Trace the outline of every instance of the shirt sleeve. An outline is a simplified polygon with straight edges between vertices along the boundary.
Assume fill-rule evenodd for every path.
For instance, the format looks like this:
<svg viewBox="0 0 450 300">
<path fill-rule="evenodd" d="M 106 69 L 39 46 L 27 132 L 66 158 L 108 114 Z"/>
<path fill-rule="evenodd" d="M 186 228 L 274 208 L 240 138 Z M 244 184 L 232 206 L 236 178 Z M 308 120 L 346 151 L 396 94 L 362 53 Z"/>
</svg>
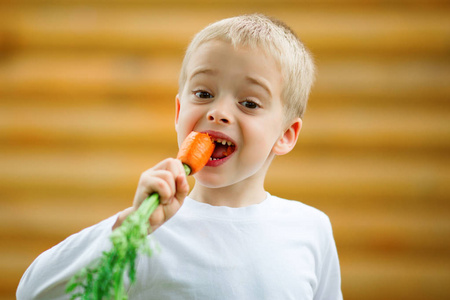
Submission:
<svg viewBox="0 0 450 300">
<path fill-rule="evenodd" d="M 18 300 L 42 299 L 50 300 L 63 299 L 70 299 L 70 295 L 65 293 L 67 283 L 80 269 L 88 265 L 100 257 L 102 252 L 111 248 L 111 244 L 109 237 L 112 231 L 112 227 L 117 220 L 118 214 L 92 226 L 87 228 L 69 237 L 59 244 L 41 254 L 29 267 L 24 274 L 19 283 L 16 295 Z"/>
<path fill-rule="evenodd" d="M 340 267 L 337 250 L 335 242 L 333 235 L 331 224 L 327 217 L 326 244 L 325 251 L 323 252 L 322 261 L 319 272 L 318 281 L 318 287 L 314 296 L 314 300 L 342 300 L 343 298 L 341 287 L 341 280 Z"/>
</svg>

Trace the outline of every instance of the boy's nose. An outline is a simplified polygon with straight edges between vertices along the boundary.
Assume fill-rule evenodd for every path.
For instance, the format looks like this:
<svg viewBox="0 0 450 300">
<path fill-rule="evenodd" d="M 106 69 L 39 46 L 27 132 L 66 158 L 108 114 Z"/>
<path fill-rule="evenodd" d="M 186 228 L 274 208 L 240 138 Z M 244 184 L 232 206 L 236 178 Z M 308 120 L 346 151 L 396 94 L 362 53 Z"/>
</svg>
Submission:
<svg viewBox="0 0 450 300">
<path fill-rule="evenodd" d="M 216 107 L 208 112 L 206 117 L 208 121 L 224 125 L 231 124 L 232 122 L 232 116 L 222 107 Z"/>
<path fill-rule="evenodd" d="M 209 121 L 222 124 L 229 124 L 230 122 L 229 118 L 226 117 L 225 114 L 224 114 L 217 110 L 215 110 L 213 111 L 208 113 L 207 118 Z"/>
</svg>

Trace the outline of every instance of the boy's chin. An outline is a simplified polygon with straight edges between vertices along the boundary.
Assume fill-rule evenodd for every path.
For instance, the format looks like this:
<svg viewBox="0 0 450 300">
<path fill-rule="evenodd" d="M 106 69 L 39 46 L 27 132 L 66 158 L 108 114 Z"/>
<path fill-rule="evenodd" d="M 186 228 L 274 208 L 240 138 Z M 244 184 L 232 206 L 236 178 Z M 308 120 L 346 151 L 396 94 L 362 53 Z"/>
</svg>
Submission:
<svg viewBox="0 0 450 300">
<path fill-rule="evenodd" d="M 222 188 L 227 186 L 227 180 L 220 174 L 215 174 L 211 172 L 207 172 L 206 170 L 202 170 L 192 176 L 194 176 L 196 183 L 195 181 L 196 186 L 198 184 L 206 188 Z"/>
</svg>

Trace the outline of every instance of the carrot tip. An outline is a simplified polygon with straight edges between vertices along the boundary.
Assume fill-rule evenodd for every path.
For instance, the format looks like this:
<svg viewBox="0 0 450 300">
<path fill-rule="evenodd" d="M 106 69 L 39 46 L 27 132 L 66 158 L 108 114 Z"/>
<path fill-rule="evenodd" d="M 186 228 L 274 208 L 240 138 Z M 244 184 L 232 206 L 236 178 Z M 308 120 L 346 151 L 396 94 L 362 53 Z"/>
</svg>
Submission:
<svg viewBox="0 0 450 300">
<path fill-rule="evenodd" d="M 199 171 L 206 165 L 214 150 L 215 146 L 210 137 L 207 133 L 201 133 L 192 131 L 186 138 L 183 142 L 178 153 L 177 158 L 181 160 L 183 164 L 186 164 L 190 169 L 190 175 L 192 175 Z"/>
</svg>

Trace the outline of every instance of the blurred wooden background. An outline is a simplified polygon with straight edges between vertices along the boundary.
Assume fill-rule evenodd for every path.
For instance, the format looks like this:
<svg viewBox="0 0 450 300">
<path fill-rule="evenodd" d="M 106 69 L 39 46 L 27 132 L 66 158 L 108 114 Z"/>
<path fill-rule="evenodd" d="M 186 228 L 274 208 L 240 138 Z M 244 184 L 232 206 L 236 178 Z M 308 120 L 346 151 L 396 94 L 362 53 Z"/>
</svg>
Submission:
<svg viewBox="0 0 450 300">
<path fill-rule="evenodd" d="M 2 0 L 0 11 L 0 299 L 13 299 L 21 275 L 38 254 L 75 232 L 99 221 L 130 205 L 140 173 L 165 157 L 177 155 L 176 139 L 173 127 L 174 98 L 177 91 L 178 73 L 184 50 L 194 33 L 212 21 L 242 13 L 261 12 L 283 19 L 297 32 L 314 54 L 318 68 L 317 82 L 313 91 L 298 146 L 293 153 L 275 160 L 266 187 L 274 194 L 302 201 L 326 212 L 332 221 L 341 262 L 344 298 L 348 300 L 450 299 L 450 98 L 450 4 L 444 0 L 320 0 L 312 1 L 230 0 L 194 1 L 168 0 L 74 0 L 62 1 L 40 0 Z"/>
</svg>

